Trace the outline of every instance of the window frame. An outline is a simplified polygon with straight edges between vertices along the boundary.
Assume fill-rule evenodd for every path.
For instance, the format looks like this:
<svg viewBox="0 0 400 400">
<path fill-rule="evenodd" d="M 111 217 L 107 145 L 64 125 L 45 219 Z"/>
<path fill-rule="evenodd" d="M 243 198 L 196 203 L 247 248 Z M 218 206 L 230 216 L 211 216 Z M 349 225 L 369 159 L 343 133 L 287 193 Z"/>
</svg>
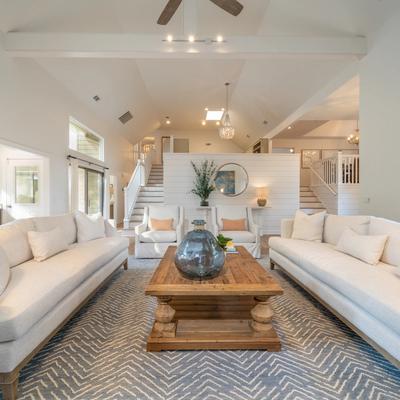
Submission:
<svg viewBox="0 0 400 400">
<path fill-rule="evenodd" d="M 74 118 L 69 116 L 68 127 L 68 148 L 74 152 L 85 157 L 104 163 L 105 159 L 105 141 L 104 137 L 103 137 Z M 72 140 L 71 124 L 75 125 L 85 132 L 95 136 L 99 139 L 99 145 L 100 143 L 99 152 L 99 158 L 94 157 L 80 151 L 79 151 L 77 146 L 73 148 L 73 142 L 78 140 Z"/>
</svg>

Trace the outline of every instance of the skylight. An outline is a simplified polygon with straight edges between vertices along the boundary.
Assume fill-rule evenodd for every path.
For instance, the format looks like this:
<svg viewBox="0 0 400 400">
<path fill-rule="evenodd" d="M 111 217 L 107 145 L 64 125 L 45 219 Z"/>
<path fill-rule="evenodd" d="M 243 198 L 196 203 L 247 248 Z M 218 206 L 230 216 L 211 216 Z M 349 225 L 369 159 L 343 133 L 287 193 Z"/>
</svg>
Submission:
<svg viewBox="0 0 400 400">
<path fill-rule="evenodd" d="M 217 121 L 221 120 L 222 117 L 224 112 L 223 110 L 208 110 L 206 116 L 206 120 L 211 121 Z"/>
</svg>

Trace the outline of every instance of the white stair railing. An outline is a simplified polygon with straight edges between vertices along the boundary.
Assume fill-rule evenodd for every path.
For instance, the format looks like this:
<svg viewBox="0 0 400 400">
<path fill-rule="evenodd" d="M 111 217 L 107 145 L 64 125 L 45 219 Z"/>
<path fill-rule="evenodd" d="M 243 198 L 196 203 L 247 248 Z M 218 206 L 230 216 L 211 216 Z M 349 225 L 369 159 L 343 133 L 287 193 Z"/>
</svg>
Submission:
<svg viewBox="0 0 400 400">
<path fill-rule="evenodd" d="M 129 229 L 131 216 L 135 207 L 136 201 L 139 193 L 142 186 L 145 186 L 149 177 L 155 154 L 154 149 L 146 153 L 142 153 L 137 161 L 137 163 L 128 185 L 124 189 L 124 229 Z"/>
<path fill-rule="evenodd" d="M 360 181 L 359 154 L 353 154 L 345 155 L 339 152 L 336 156 L 324 159 L 320 161 L 314 162 L 310 169 L 311 173 L 311 185 L 314 191 L 324 205 L 330 213 L 343 214 L 352 214 L 357 212 L 357 208 L 359 192 L 358 191 Z"/>
</svg>

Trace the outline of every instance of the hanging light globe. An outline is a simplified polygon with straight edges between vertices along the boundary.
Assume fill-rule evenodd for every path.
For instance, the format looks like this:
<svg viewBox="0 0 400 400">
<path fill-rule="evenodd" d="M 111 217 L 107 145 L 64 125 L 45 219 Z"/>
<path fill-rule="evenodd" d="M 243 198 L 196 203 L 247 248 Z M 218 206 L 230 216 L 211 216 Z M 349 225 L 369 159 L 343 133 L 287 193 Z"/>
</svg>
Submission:
<svg viewBox="0 0 400 400">
<path fill-rule="evenodd" d="M 231 139 L 234 137 L 235 131 L 232 125 L 231 126 L 230 118 L 228 112 L 225 112 L 223 118 L 222 126 L 219 129 L 219 134 L 221 139 Z"/>
<path fill-rule="evenodd" d="M 226 106 L 222 121 L 221 127 L 219 129 L 219 135 L 221 139 L 231 139 L 234 137 L 235 131 L 231 123 L 229 113 L 229 96 L 228 98 L 229 92 L 229 87 L 230 83 L 225 83 L 226 89 Z"/>
</svg>

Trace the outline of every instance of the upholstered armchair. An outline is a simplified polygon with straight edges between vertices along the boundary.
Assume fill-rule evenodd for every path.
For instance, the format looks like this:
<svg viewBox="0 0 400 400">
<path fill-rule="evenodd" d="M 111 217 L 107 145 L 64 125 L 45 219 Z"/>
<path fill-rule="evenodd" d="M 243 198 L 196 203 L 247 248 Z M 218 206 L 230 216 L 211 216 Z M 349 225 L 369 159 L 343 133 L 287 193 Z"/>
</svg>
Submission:
<svg viewBox="0 0 400 400">
<path fill-rule="evenodd" d="M 226 237 L 232 238 L 235 246 L 243 246 L 256 258 L 260 258 L 261 254 L 261 248 L 260 231 L 259 226 L 254 223 L 251 209 L 243 206 L 218 206 L 212 208 L 211 213 L 212 230 L 215 236 L 222 234 Z M 223 230 L 223 219 L 232 221 L 233 220 L 245 219 L 245 223 L 244 230 Z"/>
<path fill-rule="evenodd" d="M 183 207 L 170 205 L 166 205 L 162 206 L 151 206 L 145 207 L 143 220 L 142 224 L 135 227 L 135 258 L 162 258 L 170 245 L 179 245 L 183 236 Z M 172 230 L 157 230 L 152 224 L 152 220 L 166 221 L 164 220 L 172 219 Z"/>
</svg>

